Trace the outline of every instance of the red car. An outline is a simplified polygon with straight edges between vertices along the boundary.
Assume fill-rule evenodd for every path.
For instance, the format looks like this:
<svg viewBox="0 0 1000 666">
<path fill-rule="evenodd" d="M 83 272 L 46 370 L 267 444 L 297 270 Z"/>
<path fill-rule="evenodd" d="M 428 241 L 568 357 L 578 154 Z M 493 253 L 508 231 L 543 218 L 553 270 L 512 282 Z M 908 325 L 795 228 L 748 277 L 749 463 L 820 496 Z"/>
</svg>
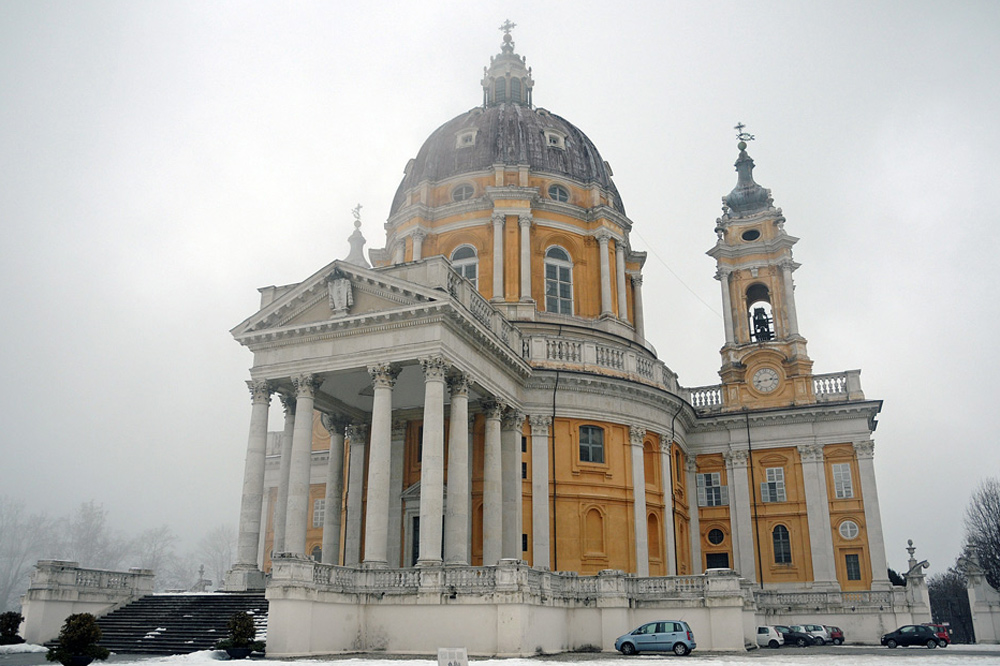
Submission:
<svg viewBox="0 0 1000 666">
<path fill-rule="evenodd" d="M 948 625 L 936 623 L 923 623 L 924 625 L 933 629 L 939 641 L 939 647 L 945 647 L 950 644 L 951 640 L 950 635 L 950 629 Z"/>
<path fill-rule="evenodd" d="M 844 636 L 843 632 L 839 627 L 833 626 L 824 625 L 830 635 L 830 641 L 835 645 L 840 645 L 844 643 Z"/>
</svg>

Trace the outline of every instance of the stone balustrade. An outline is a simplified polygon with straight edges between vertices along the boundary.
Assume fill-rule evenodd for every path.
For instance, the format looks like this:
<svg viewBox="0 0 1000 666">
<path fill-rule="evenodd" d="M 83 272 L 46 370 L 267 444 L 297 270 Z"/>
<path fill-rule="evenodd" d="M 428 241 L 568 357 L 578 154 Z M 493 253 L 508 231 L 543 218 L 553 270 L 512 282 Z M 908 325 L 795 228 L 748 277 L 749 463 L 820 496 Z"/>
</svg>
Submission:
<svg viewBox="0 0 1000 666">
<path fill-rule="evenodd" d="M 587 339 L 578 339 L 542 335 L 523 338 L 523 357 L 533 365 L 544 367 L 570 368 L 586 372 L 619 376 L 674 392 L 679 390 L 675 374 L 660 361 L 627 346 L 618 346 Z"/>
<path fill-rule="evenodd" d="M 880 609 L 891 608 L 895 605 L 905 605 L 906 602 L 901 590 L 842 592 L 788 592 L 765 590 L 754 590 L 754 597 L 757 607 L 762 610 L 813 611 L 831 609 L 841 610 L 846 607 L 857 609 L 875 608 Z"/>
</svg>

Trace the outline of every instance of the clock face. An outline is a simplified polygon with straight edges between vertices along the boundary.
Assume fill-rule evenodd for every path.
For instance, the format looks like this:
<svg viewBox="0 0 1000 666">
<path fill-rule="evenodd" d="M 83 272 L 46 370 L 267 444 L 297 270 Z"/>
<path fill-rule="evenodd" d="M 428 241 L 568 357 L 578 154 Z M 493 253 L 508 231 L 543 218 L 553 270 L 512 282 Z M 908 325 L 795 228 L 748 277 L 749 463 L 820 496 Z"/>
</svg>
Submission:
<svg viewBox="0 0 1000 666">
<path fill-rule="evenodd" d="M 755 389 L 762 393 L 768 393 L 776 389 L 779 383 L 779 374 L 773 369 L 768 367 L 764 367 L 755 372 L 752 379 L 752 384 Z"/>
</svg>

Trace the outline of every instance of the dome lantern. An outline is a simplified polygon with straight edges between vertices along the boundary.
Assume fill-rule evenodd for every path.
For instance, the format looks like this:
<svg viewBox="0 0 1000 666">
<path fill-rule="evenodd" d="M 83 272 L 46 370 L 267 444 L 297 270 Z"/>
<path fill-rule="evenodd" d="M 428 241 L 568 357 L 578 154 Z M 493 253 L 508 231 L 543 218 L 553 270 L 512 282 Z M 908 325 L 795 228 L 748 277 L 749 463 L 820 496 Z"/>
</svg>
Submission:
<svg viewBox="0 0 1000 666">
<path fill-rule="evenodd" d="M 506 103 L 518 104 L 532 107 L 532 98 L 533 80 L 531 76 L 531 68 L 526 66 L 525 58 L 514 53 L 514 43 L 510 32 L 517 25 L 508 20 L 499 29 L 504 32 L 500 55 L 491 57 L 489 66 L 484 68 L 484 74 L 481 84 L 483 88 L 483 103 L 485 108 Z"/>
</svg>

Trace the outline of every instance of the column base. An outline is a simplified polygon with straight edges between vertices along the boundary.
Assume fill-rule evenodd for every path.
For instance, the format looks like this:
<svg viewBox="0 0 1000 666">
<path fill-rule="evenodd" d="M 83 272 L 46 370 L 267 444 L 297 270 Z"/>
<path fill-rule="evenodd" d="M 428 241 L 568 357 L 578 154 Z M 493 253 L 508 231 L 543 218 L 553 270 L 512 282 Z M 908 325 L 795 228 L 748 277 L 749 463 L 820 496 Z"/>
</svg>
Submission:
<svg viewBox="0 0 1000 666">
<path fill-rule="evenodd" d="M 266 586 L 266 579 L 265 574 L 258 569 L 255 565 L 237 564 L 226 574 L 223 583 L 222 590 L 229 592 L 262 591 Z"/>
</svg>

